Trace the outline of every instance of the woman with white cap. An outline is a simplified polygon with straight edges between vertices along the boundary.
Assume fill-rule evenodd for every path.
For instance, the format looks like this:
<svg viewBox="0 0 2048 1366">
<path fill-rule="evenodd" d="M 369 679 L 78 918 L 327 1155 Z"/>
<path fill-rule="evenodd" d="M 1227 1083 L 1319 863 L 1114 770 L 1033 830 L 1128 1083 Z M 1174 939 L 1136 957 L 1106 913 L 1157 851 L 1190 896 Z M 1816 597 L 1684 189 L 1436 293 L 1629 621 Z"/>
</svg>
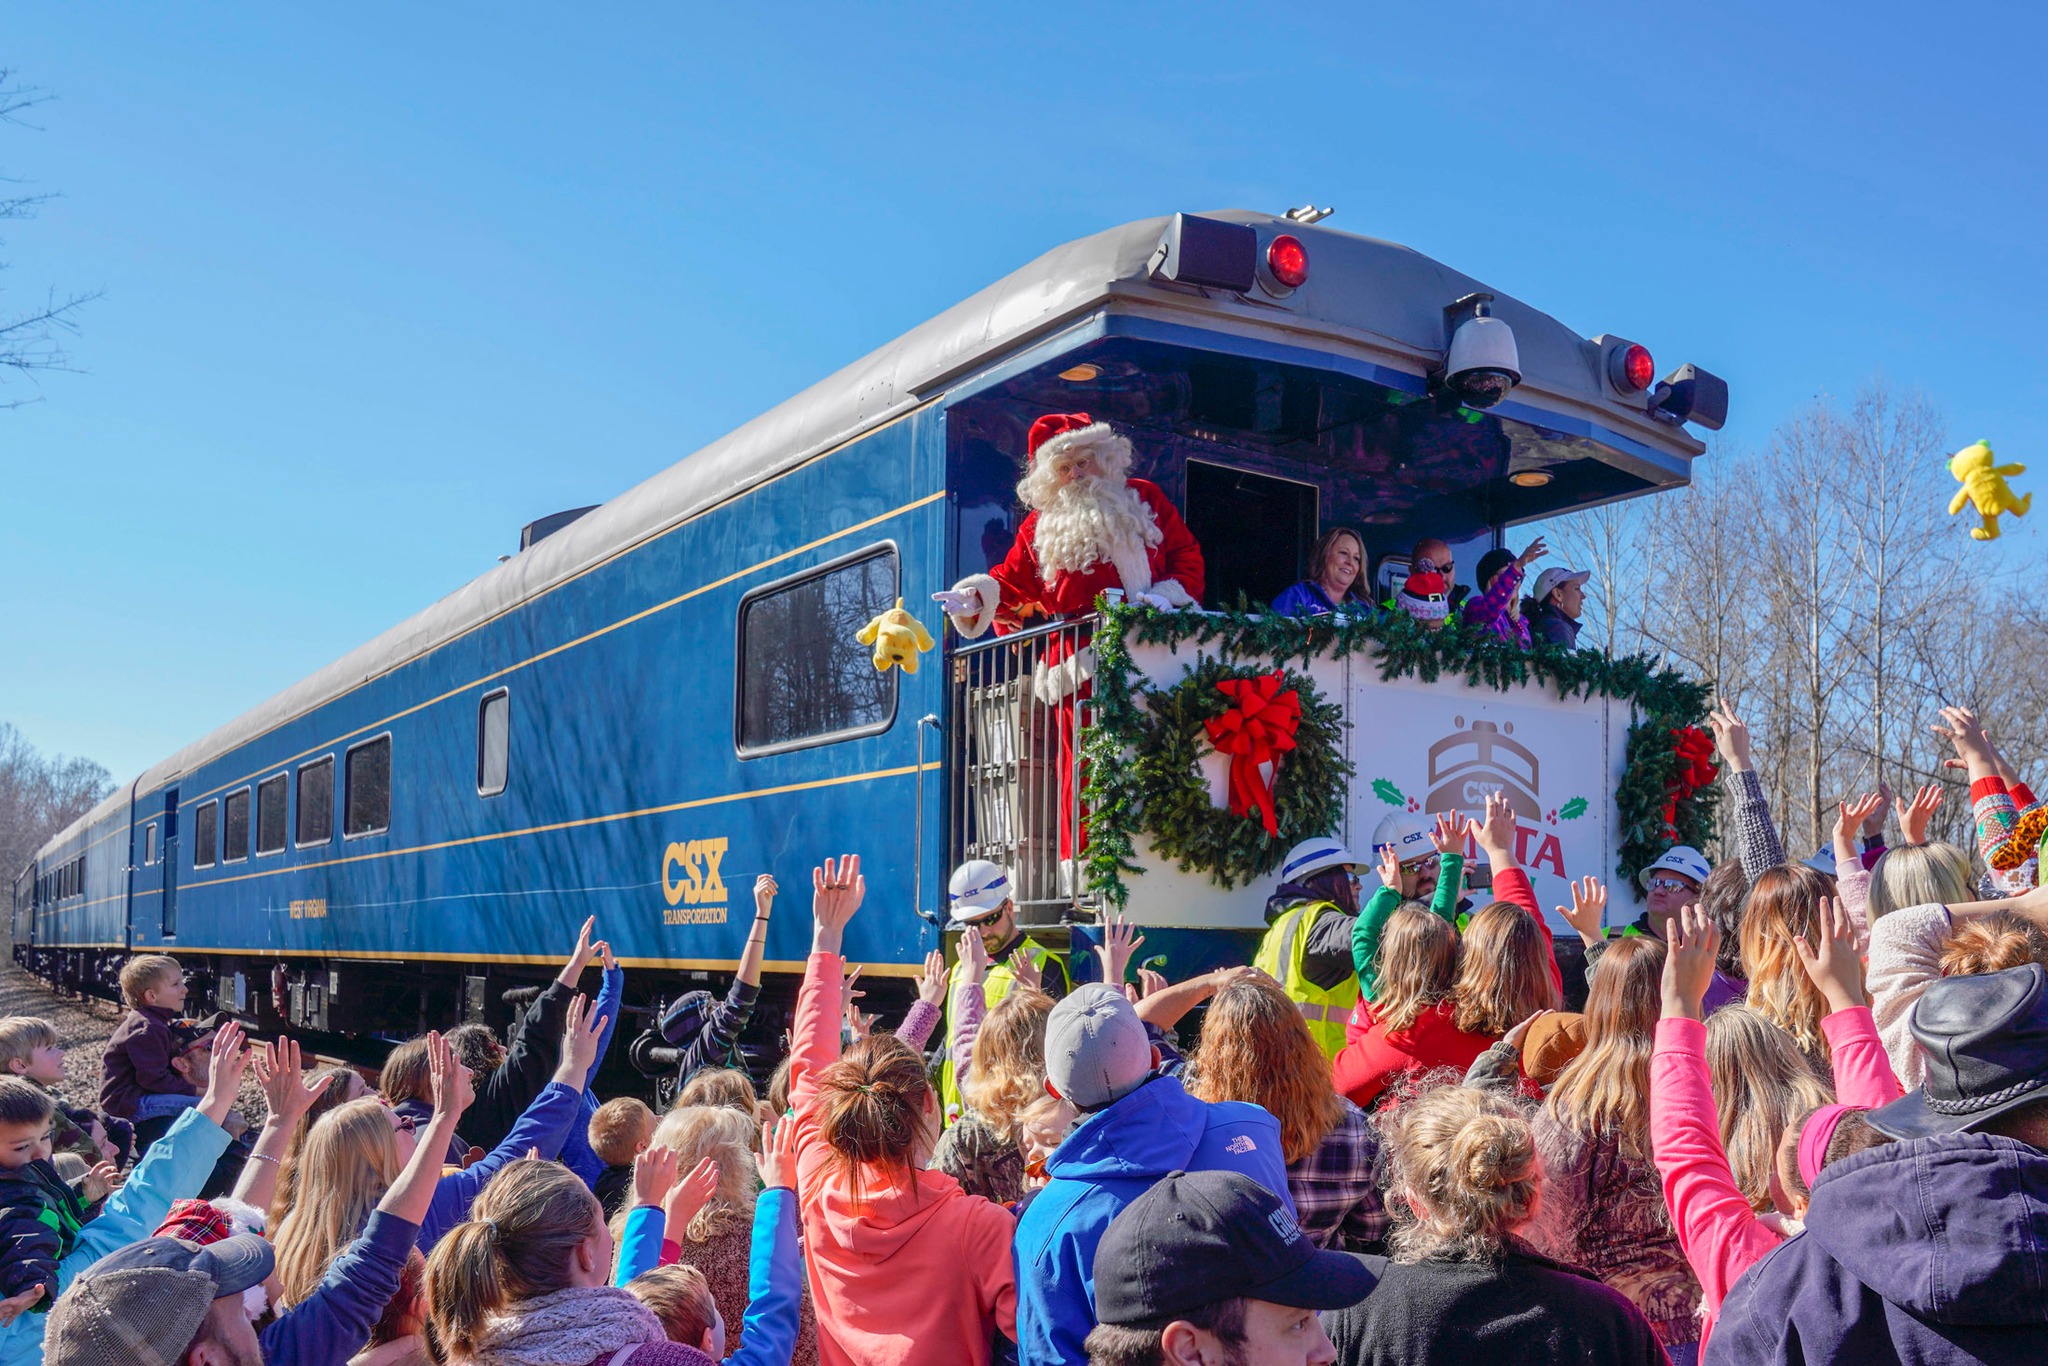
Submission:
<svg viewBox="0 0 2048 1366">
<path fill-rule="evenodd" d="M 1575 648 L 1585 602 L 1584 585 L 1591 573 L 1555 566 L 1542 572 L 1536 580 L 1524 613 L 1531 634 L 1536 642 Z"/>
</svg>

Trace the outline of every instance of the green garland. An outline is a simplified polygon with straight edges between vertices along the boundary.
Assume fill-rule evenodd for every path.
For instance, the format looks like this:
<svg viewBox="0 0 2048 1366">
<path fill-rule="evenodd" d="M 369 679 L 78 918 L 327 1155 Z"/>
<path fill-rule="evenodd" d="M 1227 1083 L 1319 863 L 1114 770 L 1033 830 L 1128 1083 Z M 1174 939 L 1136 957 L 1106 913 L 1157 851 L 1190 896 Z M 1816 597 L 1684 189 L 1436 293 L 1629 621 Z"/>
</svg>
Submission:
<svg viewBox="0 0 2048 1366">
<path fill-rule="evenodd" d="M 1137 875 L 1132 838 L 1147 825 L 1139 776 L 1149 727 L 1135 684 L 1127 642 L 1213 649 L 1218 660 L 1274 666 L 1361 654 L 1376 658 L 1382 679 L 1459 677 L 1470 686 L 1501 690 L 1533 680 L 1553 685 L 1563 697 L 1603 695 L 1627 701 L 1636 709 L 1617 795 L 1622 837 L 1616 872 L 1629 883 L 1671 844 L 1664 827 L 1664 801 L 1679 768 L 1670 733 L 1674 728 L 1705 723 L 1709 687 L 1641 655 L 1612 660 L 1597 652 L 1543 644 L 1526 651 L 1452 622 L 1432 632 L 1398 611 L 1351 618 L 1293 618 L 1253 611 L 1243 602 L 1237 610 L 1207 613 L 1158 611 L 1126 604 L 1104 606 L 1094 639 L 1093 721 L 1085 740 L 1090 841 L 1086 857 L 1089 884 L 1117 907 L 1127 903 L 1126 875 Z M 1702 848 L 1712 837 L 1719 792 L 1711 783 L 1678 803 L 1676 841 Z"/>
<path fill-rule="evenodd" d="M 1295 746 L 1278 765 L 1272 787 L 1278 836 L 1268 836 L 1261 820 L 1215 806 L 1197 767 L 1207 734 L 1204 723 L 1229 711 L 1233 702 L 1218 688 L 1220 682 L 1272 673 L 1271 667 L 1234 667 L 1215 657 L 1201 655 L 1173 687 L 1147 692 L 1143 736 L 1135 745 L 1130 767 L 1144 826 L 1160 855 L 1176 860 L 1183 871 L 1207 873 L 1216 884 L 1228 890 L 1271 871 L 1294 843 L 1327 833 L 1338 825 L 1351 765 L 1341 757 L 1342 708 L 1328 701 L 1307 675 L 1286 670 L 1285 686 L 1296 693 L 1301 706 Z"/>
</svg>

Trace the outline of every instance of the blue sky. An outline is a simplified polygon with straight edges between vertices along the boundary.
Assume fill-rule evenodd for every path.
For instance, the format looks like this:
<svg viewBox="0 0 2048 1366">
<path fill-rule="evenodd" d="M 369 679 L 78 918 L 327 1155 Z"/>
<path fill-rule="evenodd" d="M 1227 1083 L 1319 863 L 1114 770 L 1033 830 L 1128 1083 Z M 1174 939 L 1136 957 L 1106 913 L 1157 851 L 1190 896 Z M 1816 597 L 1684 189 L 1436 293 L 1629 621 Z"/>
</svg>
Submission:
<svg viewBox="0 0 2048 1366">
<path fill-rule="evenodd" d="M 83 371 L 0 389 L 38 402 L 0 416 L 0 709 L 43 748 L 94 756 L 123 778 L 488 568 L 533 516 L 609 497 L 1057 243 L 1130 219 L 1178 210 L 1335 203 L 1335 226 L 1407 243 L 1553 313 L 1586 335 L 1613 330 L 1726 375 L 1734 392 L 1729 440 L 1755 445 L 1801 404 L 1879 375 L 1933 395 L 1960 443 L 1988 434 L 2006 457 L 2048 465 L 2044 128 L 2035 63 L 2048 23 L 2022 7 L 1939 18 L 1906 6 L 1566 7 L 1140 4 L 1082 7 L 536 5 L 166 6 L 15 3 L 0 39 L 0 62 L 60 97 L 31 115 L 43 130 L 0 129 L 0 171 L 63 194 L 34 222 L 6 225 L 0 306 L 30 303 L 46 289 L 103 289 L 71 350 Z M 2039 553 L 2030 528 L 2007 553 Z"/>
</svg>

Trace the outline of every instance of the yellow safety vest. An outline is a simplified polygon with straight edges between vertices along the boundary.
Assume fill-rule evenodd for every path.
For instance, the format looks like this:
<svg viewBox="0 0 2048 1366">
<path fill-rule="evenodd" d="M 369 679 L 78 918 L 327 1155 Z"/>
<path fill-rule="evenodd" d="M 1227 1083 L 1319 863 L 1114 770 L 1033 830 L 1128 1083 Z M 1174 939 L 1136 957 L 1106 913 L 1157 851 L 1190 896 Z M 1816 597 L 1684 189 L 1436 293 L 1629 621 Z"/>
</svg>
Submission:
<svg viewBox="0 0 2048 1366">
<path fill-rule="evenodd" d="M 1297 1006 L 1325 1057 L 1333 1058 L 1345 1043 L 1345 1029 L 1361 993 L 1356 975 L 1349 975 L 1337 986 L 1326 991 L 1306 978 L 1301 967 L 1314 922 L 1325 911 L 1342 911 L 1332 903 L 1326 901 L 1303 904 L 1283 913 L 1264 934 L 1253 965 L 1275 978 Z"/>
<path fill-rule="evenodd" d="M 1002 962 L 991 964 L 982 984 L 986 1010 L 991 1013 L 1010 993 L 1018 981 L 1011 963 L 1018 953 L 1029 953 L 1034 957 L 1043 982 L 1059 962 L 1057 954 L 1027 939 Z M 948 978 L 946 1036 L 946 1051 L 941 1070 L 941 1091 L 945 1123 L 948 1127 L 959 1119 L 964 1109 L 964 1098 L 959 1088 L 952 1055 L 957 1022 L 953 1015 L 950 1003 L 964 973 L 964 962 L 956 957 Z"/>
</svg>

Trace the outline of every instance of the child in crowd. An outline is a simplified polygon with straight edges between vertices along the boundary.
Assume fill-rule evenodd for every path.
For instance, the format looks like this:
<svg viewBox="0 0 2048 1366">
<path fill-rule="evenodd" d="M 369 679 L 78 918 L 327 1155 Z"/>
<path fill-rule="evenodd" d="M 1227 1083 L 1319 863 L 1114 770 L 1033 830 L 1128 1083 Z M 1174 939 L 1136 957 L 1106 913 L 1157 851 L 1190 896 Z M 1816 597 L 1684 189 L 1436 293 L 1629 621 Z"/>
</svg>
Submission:
<svg viewBox="0 0 2048 1366">
<path fill-rule="evenodd" d="M 50 1161 L 55 1107 L 49 1095 L 33 1083 L 16 1077 L 0 1078 L 0 1323 L 9 1322 L 23 1311 L 46 1311 L 58 1293 L 58 1262 L 70 1253 L 87 1216 L 82 1200 L 58 1174 Z"/>
<path fill-rule="evenodd" d="M 0 1074 L 21 1077 L 43 1088 L 55 1101 L 55 1152 L 74 1152 L 89 1168 L 103 1161 L 120 1161 L 128 1149 L 134 1132 L 127 1121 L 104 1119 L 90 1109 L 66 1105 L 55 1089 L 62 1083 L 65 1054 L 55 1029 L 48 1021 L 32 1016 L 0 1017 Z"/>
<path fill-rule="evenodd" d="M 657 1120 L 653 1112 L 645 1103 L 635 1097 L 620 1097 L 600 1104 L 590 1118 L 587 1131 L 590 1149 L 606 1165 L 593 1188 L 608 1218 L 616 1215 L 631 1190 L 634 1160 L 651 1145 Z"/>
<path fill-rule="evenodd" d="M 179 961 L 166 955 L 146 954 L 129 958 L 119 973 L 119 986 L 128 1010 L 109 1039 L 102 1063 L 101 1108 L 114 1117 L 135 1122 L 174 1118 L 179 1111 L 196 1104 L 201 1089 L 173 1068 L 174 1048 L 170 1024 L 179 1017 L 188 993 Z"/>
</svg>

